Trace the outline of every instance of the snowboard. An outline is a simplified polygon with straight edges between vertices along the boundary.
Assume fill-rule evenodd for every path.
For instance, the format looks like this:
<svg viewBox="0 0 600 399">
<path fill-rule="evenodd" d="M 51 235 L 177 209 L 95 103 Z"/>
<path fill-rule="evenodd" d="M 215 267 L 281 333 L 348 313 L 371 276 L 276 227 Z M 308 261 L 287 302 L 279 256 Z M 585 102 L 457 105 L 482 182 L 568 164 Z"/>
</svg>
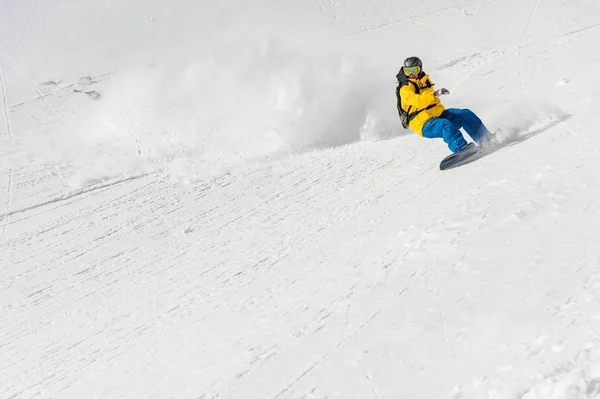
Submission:
<svg viewBox="0 0 600 399">
<path fill-rule="evenodd" d="M 461 152 L 451 154 L 445 157 L 441 162 L 439 166 L 440 170 L 445 170 L 460 166 L 471 162 L 479 158 L 477 155 L 483 155 L 483 149 L 478 146 L 473 146 L 472 148 Z"/>
</svg>

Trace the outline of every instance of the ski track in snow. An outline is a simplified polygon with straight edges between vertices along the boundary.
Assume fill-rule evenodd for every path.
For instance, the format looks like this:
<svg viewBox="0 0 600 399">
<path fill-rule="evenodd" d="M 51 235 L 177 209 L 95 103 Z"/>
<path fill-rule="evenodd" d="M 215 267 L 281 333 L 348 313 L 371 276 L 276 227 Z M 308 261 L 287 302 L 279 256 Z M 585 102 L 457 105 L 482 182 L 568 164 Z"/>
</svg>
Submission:
<svg viewBox="0 0 600 399">
<path fill-rule="evenodd" d="M 361 331 L 372 321 L 381 314 L 381 312 L 390 306 L 405 293 L 408 288 L 405 288 L 398 293 L 394 298 L 383 307 L 379 309 L 370 317 L 359 327 L 349 335 L 343 338 L 333 349 L 334 351 L 338 348 L 342 347 L 347 341 Z M 297 384 L 301 380 L 311 372 L 329 356 L 331 352 L 327 352 L 319 359 L 302 373 L 300 376 L 287 386 L 274 397 L 276 399 L 281 397 Z"/>
<path fill-rule="evenodd" d="M 0 51 L 9 61 L 12 65 L 13 68 L 19 70 L 25 78 L 31 87 L 35 92 L 37 94 L 37 98 L 41 99 L 44 106 L 40 108 L 48 115 L 52 115 L 57 120 L 59 119 L 58 115 L 55 109 L 49 104 L 47 97 L 42 92 L 38 84 L 36 84 L 34 80 L 28 71 L 19 63 L 17 61 L 15 57 L 7 51 L 1 41 L 0 43 Z M 9 34 L 5 34 L 10 38 L 14 40 Z"/>
<path fill-rule="evenodd" d="M 7 134 L 11 142 L 13 139 L 13 133 L 10 116 L 10 109 L 8 104 L 6 88 L 5 84 L 4 75 L 0 67 L 0 89 L 2 93 L 2 100 L 5 117 L 5 121 L 7 130 Z"/>
<path fill-rule="evenodd" d="M 53 198 L 46 201 L 23 208 L 12 211 L 8 211 L 3 218 L 4 219 L 20 213 L 25 213 L 45 206 L 52 205 L 78 197 L 83 195 L 92 193 L 96 191 L 108 188 L 143 177 L 143 174 L 138 176 L 128 177 L 120 179 L 116 179 L 115 181 L 105 182 L 76 190 L 70 193 L 62 195 L 59 197 Z M 11 171 L 11 182 L 12 180 L 12 169 Z"/>
<path fill-rule="evenodd" d="M 2 218 L 4 221 L 2 231 L 0 235 L 0 242 L 4 238 L 10 214 L 11 214 L 12 188 L 13 190 L 13 169 L 9 169 L 8 176 L 7 188 L 7 192 L 6 207 L 4 217 Z"/>
<path fill-rule="evenodd" d="M 13 131 L 11 121 L 10 112 L 4 76 L 2 71 L 2 67 L 0 67 L 0 90 L 2 94 L 2 100 L 3 106 L 8 137 L 11 143 L 13 140 Z M 6 206 L 4 217 L 3 216 L 4 221 L 1 234 L 0 235 L 0 242 L 3 239 L 6 231 L 8 220 L 11 210 L 12 201 L 13 179 L 13 170 L 11 167 L 8 171 L 7 185 Z"/>
<path fill-rule="evenodd" d="M 522 87 L 526 83 L 524 82 L 523 73 L 524 68 L 523 61 L 522 50 L 525 43 L 527 34 L 534 14 L 540 0 L 536 0 L 530 12 L 526 23 L 523 32 L 520 45 L 518 47 L 519 51 L 518 55 L 519 59 L 519 73 L 520 83 Z"/>
</svg>

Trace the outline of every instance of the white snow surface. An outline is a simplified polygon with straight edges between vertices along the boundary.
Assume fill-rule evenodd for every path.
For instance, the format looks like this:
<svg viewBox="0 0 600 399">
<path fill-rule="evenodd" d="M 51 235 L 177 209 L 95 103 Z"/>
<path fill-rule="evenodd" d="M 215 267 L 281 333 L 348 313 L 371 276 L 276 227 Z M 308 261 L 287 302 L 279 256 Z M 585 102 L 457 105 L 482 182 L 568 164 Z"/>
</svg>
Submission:
<svg viewBox="0 0 600 399">
<path fill-rule="evenodd" d="M 600 143 L 597 115 L 600 93 L 600 0 L 317 0 L 313 1 L 243 0 L 103 0 L 3 0 L 0 5 L 0 398 L 316 398 L 577 399 L 600 398 Z M 401 128 L 395 108 L 395 75 L 405 57 L 419 55 L 437 88 L 448 87 L 445 106 L 473 109 L 502 142 L 494 152 L 470 164 L 441 173 L 437 164 L 449 152 L 442 140 L 426 140 Z"/>
</svg>

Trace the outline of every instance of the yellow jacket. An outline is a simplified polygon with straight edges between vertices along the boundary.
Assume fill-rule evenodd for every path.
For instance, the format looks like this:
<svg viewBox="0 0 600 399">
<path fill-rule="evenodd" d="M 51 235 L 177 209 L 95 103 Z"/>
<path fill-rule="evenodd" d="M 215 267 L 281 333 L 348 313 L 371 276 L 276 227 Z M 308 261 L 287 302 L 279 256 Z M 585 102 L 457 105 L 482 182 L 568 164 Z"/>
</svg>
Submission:
<svg viewBox="0 0 600 399">
<path fill-rule="evenodd" d="M 401 98 L 402 108 L 410 114 L 418 113 L 409 123 L 410 129 L 422 137 L 422 128 L 426 121 L 432 118 L 437 117 L 442 114 L 445 109 L 438 98 L 434 96 L 434 91 L 433 84 L 426 73 L 416 79 L 410 79 L 406 78 L 406 84 L 400 85 L 399 93 Z M 408 81 L 415 83 L 419 88 L 418 94 L 414 85 Z"/>
</svg>

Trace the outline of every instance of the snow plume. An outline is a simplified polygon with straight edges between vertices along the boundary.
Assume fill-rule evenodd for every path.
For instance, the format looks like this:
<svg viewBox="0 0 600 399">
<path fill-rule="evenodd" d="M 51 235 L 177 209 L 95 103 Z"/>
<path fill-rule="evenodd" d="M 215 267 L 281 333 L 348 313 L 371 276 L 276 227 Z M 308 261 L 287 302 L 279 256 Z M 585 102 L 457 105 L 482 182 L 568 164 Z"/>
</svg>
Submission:
<svg viewBox="0 0 600 399">
<path fill-rule="evenodd" d="M 490 129 L 496 136 L 499 141 L 504 143 L 513 141 L 517 141 L 529 135 L 541 133 L 548 128 L 553 126 L 568 118 L 568 115 L 563 112 L 555 106 L 540 99 L 530 100 L 512 104 L 507 107 L 502 107 L 500 111 L 485 118 L 486 123 Z"/>
<path fill-rule="evenodd" d="M 311 51 L 269 40 L 253 43 L 219 45 L 200 51 L 194 56 L 169 55 L 151 63 L 118 72 L 106 86 L 99 101 L 92 101 L 74 115 L 67 130 L 68 137 L 76 137 L 80 145 L 70 152 L 71 161 L 83 165 L 82 176 L 88 179 L 165 169 L 170 172 L 200 178 L 271 155 L 346 144 L 367 137 L 377 137 L 392 115 L 379 100 L 390 90 L 380 91 L 374 75 L 360 61 L 332 53 Z"/>
</svg>

